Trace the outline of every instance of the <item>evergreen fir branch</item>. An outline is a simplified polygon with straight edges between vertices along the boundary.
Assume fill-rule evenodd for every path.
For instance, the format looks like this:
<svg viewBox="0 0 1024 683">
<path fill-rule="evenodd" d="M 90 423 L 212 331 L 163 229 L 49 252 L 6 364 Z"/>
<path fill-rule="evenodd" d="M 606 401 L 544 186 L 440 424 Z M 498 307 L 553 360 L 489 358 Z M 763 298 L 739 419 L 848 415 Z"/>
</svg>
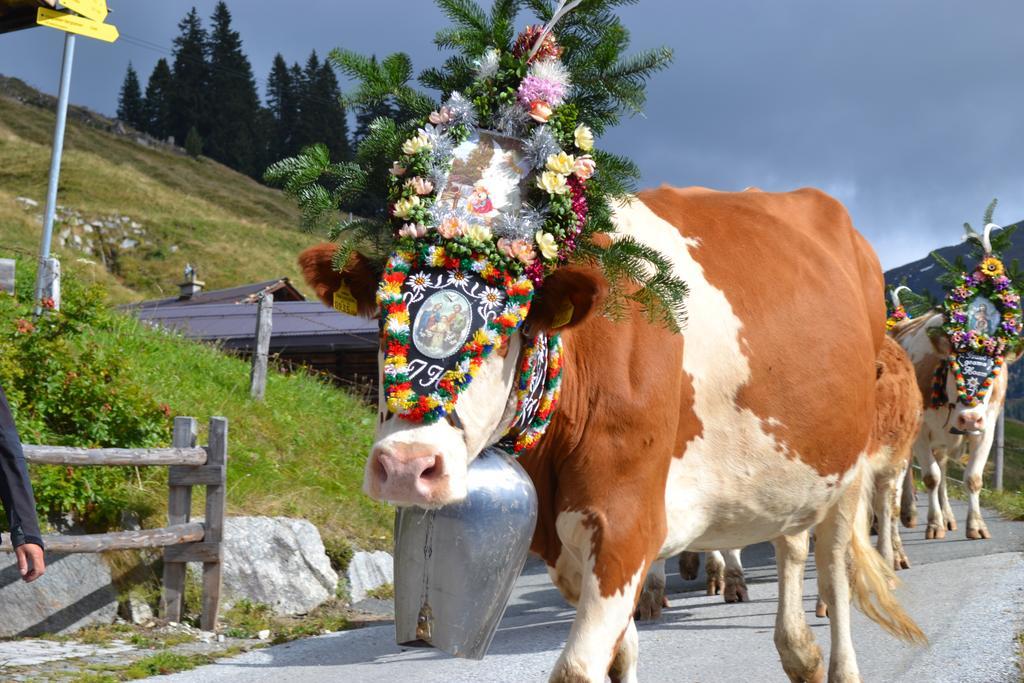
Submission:
<svg viewBox="0 0 1024 683">
<path fill-rule="evenodd" d="M 631 238 L 627 236 L 618 239 L 600 253 L 599 261 L 614 292 L 621 292 L 621 280 L 633 285 L 638 288 L 625 296 L 637 302 L 650 319 L 669 325 L 671 330 L 678 330 L 685 320 L 685 299 L 688 293 L 687 285 L 674 274 L 671 262 L 658 251 Z"/>
<path fill-rule="evenodd" d="M 937 264 L 949 273 L 958 274 L 963 270 L 958 268 L 952 263 L 946 259 L 937 251 L 933 251 L 930 255 Z"/>
<path fill-rule="evenodd" d="M 436 0 L 436 4 L 448 18 L 460 28 L 475 32 L 482 37 L 488 37 L 490 26 L 487 15 L 473 0 Z"/>
<path fill-rule="evenodd" d="M 998 203 L 998 198 L 993 198 L 987 207 L 983 215 L 982 227 L 988 224 L 993 222 L 994 211 Z"/>
</svg>

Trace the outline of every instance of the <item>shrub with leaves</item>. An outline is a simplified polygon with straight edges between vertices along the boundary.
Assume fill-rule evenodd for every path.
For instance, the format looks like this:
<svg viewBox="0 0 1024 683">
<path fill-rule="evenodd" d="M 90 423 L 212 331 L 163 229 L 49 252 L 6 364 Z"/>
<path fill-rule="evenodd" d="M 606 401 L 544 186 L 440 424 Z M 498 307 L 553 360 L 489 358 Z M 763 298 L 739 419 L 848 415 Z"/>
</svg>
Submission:
<svg viewBox="0 0 1024 683">
<path fill-rule="evenodd" d="M 32 273 L 20 263 L 17 297 L 0 294 L 0 384 L 8 396 L 22 442 L 85 447 L 148 447 L 166 443 L 170 437 L 171 408 L 158 404 L 131 378 L 127 359 L 114 349 L 91 343 L 91 339 L 107 330 L 115 321 L 99 287 L 84 285 L 67 272 L 62 279 L 63 298 L 61 311 L 47 310 L 37 319 L 32 314 Z M 140 478 L 133 468 L 32 466 L 32 480 L 41 519 L 67 514 L 90 527 L 106 527 L 116 524 L 122 510 L 132 502 L 131 481 Z"/>
</svg>

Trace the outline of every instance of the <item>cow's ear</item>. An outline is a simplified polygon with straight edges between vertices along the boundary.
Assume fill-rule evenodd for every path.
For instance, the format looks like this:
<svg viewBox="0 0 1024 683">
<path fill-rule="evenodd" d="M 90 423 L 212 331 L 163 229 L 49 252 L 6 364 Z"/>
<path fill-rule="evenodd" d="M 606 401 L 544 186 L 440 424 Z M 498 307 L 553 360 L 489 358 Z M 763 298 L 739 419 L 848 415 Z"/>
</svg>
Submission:
<svg viewBox="0 0 1024 683">
<path fill-rule="evenodd" d="M 527 318 L 528 329 L 532 332 L 555 332 L 579 325 L 598 310 L 607 294 L 607 282 L 601 273 L 595 268 L 568 266 L 555 271 L 546 279 L 531 305 L 530 313 Z"/>
<path fill-rule="evenodd" d="M 309 248 L 300 254 L 298 261 L 306 281 L 313 289 L 319 299 L 329 306 L 335 306 L 336 295 L 341 304 L 340 309 L 347 305 L 354 305 L 354 311 L 345 310 L 369 318 L 374 317 L 377 312 L 376 295 L 379 279 L 378 275 L 369 260 L 357 252 L 351 254 L 344 268 L 340 272 L 333 268 L 333 258 L 338 248 L 336 244 L 322 243 Z"/>
<path fill-rule="evenodd" d="M 941 326 L 935 326 L 930 328 L 926 331 L 934 349 L 937 354 L 943 357 L 950 355 L 951 351 L 951 346 L 949 338 Z"/>
</svg>

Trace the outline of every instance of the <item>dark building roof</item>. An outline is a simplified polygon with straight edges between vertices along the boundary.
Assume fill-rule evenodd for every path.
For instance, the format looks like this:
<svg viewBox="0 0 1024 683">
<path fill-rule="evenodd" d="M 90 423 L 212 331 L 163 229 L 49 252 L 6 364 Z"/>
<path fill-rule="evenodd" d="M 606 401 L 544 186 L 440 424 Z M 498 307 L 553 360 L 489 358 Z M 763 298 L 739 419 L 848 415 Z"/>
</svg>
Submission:
<svg viewBox="0 0 1024 683">
<path fill-rule="evenodd" d="M 276 301 L 276 293 L 273 307 L 270 349 L 272 353 L 300 352 L 309 350 L 326 351 L 353 349 L 377 349 L 379 334 L 377 322 L 347 315 L 327 307 L 318 301 Z M 150 301 L 134 310 L 140 320 L 148 324 L 178 331 L 188 338 L 206 341 L 220 341 L 227 349 L 250 350 L 254 344 L 258 306 L 254 304 L 210 303 L 181 306 L 152 306 Z"/>
<path fill-rule="evenodd" d="M 305 302 L 305 296 L 293 286 L 287 277 L 272 280 L 216 290 L 202 291 L 190 297 L 171 297 L 163 299 L 151 300 L 125 306 L 127 310 L 173 307 L 192 307 L 197 305 L 255 303 L 261 293 L 273 293 L 276 305 L 280 302 Z"/>
</svg>

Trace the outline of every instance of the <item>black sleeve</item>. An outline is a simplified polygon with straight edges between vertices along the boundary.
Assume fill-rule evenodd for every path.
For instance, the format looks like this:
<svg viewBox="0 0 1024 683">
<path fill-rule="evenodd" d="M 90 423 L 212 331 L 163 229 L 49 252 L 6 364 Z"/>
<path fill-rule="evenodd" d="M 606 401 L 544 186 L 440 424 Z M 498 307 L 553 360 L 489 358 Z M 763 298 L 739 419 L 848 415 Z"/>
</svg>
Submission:
<svg viewBox="0 0 1024 683">
<path fill-rule="evenodd" d="M 11 531 L 11 540 L 14 547 L 29 543 L 43 545 L 37 519 L 33 493 L 20 441 L 5 394 L 0 386 L 0 500 L 7 515 Z"/>
</svg>

